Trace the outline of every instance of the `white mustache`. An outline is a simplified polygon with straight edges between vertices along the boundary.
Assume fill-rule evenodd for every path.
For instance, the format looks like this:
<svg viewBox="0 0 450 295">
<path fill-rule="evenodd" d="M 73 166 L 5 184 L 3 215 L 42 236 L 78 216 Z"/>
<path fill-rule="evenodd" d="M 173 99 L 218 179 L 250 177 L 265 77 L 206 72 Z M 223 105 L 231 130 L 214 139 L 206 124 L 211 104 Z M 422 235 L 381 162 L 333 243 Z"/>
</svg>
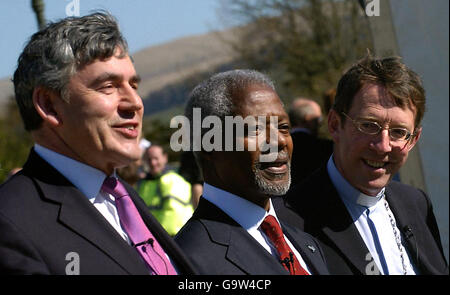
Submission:
<svg viewBox="0 0 450 295">
<path fill-rule="evenodd" d="M 259 157 L 259 160 L 255 165 L 256 168 L 260 169 L 263 164 L 261 163 L 268 163 L 280 161 L 286 161 L 286 163 L 289 167 L 290 165 L 290 160 L 289 153 L 286 151 L 280 151 L 282 152 L 269 153 L 265 155 L 261 154 Z"/>
</svg>

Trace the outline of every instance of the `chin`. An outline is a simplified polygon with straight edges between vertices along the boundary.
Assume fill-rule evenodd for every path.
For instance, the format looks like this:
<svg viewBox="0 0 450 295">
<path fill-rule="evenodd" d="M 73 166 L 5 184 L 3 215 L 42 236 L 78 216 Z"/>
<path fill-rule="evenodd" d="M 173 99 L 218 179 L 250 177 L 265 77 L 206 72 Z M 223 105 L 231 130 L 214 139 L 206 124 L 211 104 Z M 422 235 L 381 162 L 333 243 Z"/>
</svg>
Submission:
<svg viewBox="0 0 450 295">
<path fill-rule="evenodd" d="M 286 178 L 288 179 L 286 179 L 275 181 L 264 178 L 263 176 L 259 174 L 255 174 L 255 182 L 260 192 L 265 194 L 274 196 L 278 196 L 286 194 L 290 187 L 291 182 L 290 173 Z"/>
</svg>

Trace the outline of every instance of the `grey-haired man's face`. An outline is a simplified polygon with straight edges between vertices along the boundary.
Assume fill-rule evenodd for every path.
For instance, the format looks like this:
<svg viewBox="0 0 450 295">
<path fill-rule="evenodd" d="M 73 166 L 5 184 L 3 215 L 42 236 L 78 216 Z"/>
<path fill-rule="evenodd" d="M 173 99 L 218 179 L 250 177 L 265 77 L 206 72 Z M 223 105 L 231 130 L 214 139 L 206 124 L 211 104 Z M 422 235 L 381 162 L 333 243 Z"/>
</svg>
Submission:
<svg viewBox="0 0 450 295">
<path fill-rule="evenodd" d="M 108 174 L 112 172 L 114 168 L 124 166 L 138 159 L 141 154 L 139 143 L 141 131 L 143 111 L 143 103 L 137 92 L 139 79 L 129 56 L 119 58 L 119 51 L 115 55 L 105 60 L 97 60 L 78 71 L 71 79 L 68 86 L 69 102 L 58 100 L 55 106 L 60 122 L 58 129 L 58 137 L 66 148 L 63 153 L 84 163 L 103 171 Z"/>
<path fill-rule="evenodd" d="M 277 94 L 270 88 L 264 85 L 252 84 L 233 96 L 235 106 L 233 110 L 234 116 L 251 117 L 266 116 L 265 126 L 260 126 L 255 130 L 247 130 L 242 137 L 236 137 L 236 141 L 242 141 L 245 151 L 221 152 L 216 152 L 213 160 L 218 175 L 227 190 L 258 204 L 261 195 L 277 195 L 284 194 L 290 186 L 290 162 L 293 146 L 289 131 L 290 127 L 289 119 Z M 256 143 L 256 150 L 249 150 L 248 146 L 253 146 L 258 139 L 258 133 L 262 132 L 264 128 L 267 144 L 273 146 L 267 152 L 263 152 Z M 274 152 L 278 154 L 270 161 L 260 161 L 265 153 Z M 270 116 L 278 118 L 275 122 L 270 120 Z M 276 136 L 269 136 L 272 132 Z"/>
</svg>

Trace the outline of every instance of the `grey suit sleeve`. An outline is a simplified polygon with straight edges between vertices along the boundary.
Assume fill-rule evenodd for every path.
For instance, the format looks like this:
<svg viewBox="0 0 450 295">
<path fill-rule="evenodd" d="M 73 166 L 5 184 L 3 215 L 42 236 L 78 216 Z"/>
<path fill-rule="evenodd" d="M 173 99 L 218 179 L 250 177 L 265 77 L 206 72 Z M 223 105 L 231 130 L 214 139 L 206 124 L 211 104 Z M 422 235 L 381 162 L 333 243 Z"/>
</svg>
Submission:
<svg viewBox="0 0 450 295">
<path fill-rule="evenodd" d="M 50 274 L 50 273 L 47 267 L 43 262 L 39 254 L 35 249 L 31 242 L 27 241 L 26 235 L 19 230 L 13 223 L 0 213 L 0 274 Z"/>
</svg>

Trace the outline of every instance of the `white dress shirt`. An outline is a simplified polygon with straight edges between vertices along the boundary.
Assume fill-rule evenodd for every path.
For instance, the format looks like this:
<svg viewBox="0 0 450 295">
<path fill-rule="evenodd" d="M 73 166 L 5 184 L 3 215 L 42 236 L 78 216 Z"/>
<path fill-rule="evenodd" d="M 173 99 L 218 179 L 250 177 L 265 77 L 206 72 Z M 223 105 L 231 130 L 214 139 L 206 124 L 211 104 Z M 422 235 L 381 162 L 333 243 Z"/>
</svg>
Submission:
<svg viewBox="0 0 450 295">
<path fill-rule="evenodd" d="M 331 156 L 327 165 L 327 169 L 331 180 L 352 218 L 354 223 L 367 247 L 373 259 L 381 273 L 390 275 L 399 274 L 403 274 L 403 267 L 399 249 L 395 239 L 394 230 L 389 217 L 388 212 L 395 219 L 394 214 L 386 209 L 384 204 L 385 198 L 384 192 L 385 188 L 382 189 L 377 196 L 369 196 L 362 193 L 353 187 L 340 173 L 337 169 Z M 411 264 L 410 257 L 406 249 L 402 244 L 407 274 L 416 274 L 416 270 Z M 375 231 L 371 230 L 370 219 L 375 226 Z M 377 250 L 377 245 L 381 245 L 381 249 Z M 370 263 L 370 256 L 365 258 Z M 400 230 L 396 227 L 398 233 L 400 234 Z M 379 243 L 375 242 L 378 238 Z"/>
<path fill-rule="evenodd" d="M 273 256 L 279 259 L 276 248 L 271 244 L 269 239 L 260 228 L 261 223 L 262 223 L 267 215 L 272 215 L 279 222 L 270 200 L 270 208 L 269 212 L 257 205 L 245 199 L 211 185 L 205 182 L 204 185 L 202 197 L 214 204 L 228 215 L 247 231 L 257 242 Z M 285 235 L 284 236 L 285 240 L 294 253 L 303 268 L 311 275 L 311 272 L 300 254 Z"/>
<path fill-rule="evenodd" d="M 99 170 L 70 158 L 55 152 L 35 143 L 34 148 L 35 152 L 40 156 L 71 182 L 72 184 L 84 194 L 93 205 L 120 235 L 123 239 L 131 245 L 130 240 L 126 232 L 122 229 L 113 196 L 105 192 L 101 191 L 101 187 L 107 175 Z M 113 175 L 115 177 L 115 171 Z"/>
</svg>

